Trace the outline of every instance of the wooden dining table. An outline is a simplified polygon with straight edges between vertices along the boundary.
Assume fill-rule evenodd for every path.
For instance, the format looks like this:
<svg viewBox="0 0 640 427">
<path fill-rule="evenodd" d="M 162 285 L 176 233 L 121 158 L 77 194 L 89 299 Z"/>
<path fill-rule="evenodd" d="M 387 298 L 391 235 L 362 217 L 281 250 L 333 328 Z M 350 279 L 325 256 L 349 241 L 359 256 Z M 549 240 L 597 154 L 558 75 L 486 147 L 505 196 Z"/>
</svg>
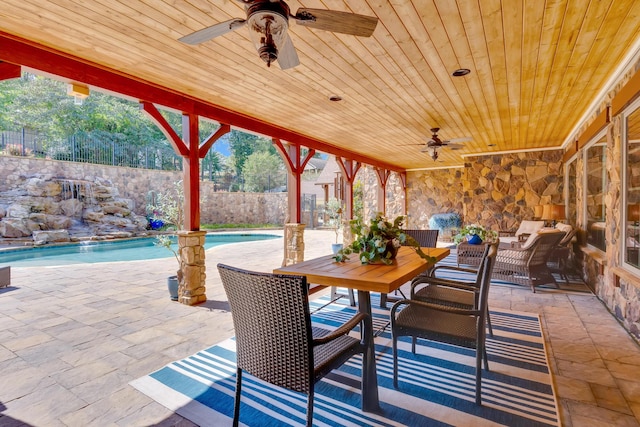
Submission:
<svg viewBox="0 0 640 427">
<path fill-rule="evenodd" d="M 429 262 L 423 259 L 411 247 L 401 246 L 396 258 L 392 265 L 376 264 L 370 265 L 361 263 L 357 254 L 350 255 L 348 261 L 342 262 L 335 262 L 332 255 L 325 256 L 272 270 L 276 274 L 285 274 L 306 276 L 308 283 L 326 286 L 336 286 L 350 288 L 358 291 L 358 310 L 366 315 L 362 326 L 361 339 L 364 350 L 363 359 L 361 388 L 362 394 L 362 410 L 368 412 L 380 412 L 378 391 L 370 292 L 391 293 L 405 283 L 433 266 L 435 262 Z M 423 252 L 435 258 L 436 263 L 450 254 L 449 249 L 443 248 L 422 248 Z"/>
</svg>

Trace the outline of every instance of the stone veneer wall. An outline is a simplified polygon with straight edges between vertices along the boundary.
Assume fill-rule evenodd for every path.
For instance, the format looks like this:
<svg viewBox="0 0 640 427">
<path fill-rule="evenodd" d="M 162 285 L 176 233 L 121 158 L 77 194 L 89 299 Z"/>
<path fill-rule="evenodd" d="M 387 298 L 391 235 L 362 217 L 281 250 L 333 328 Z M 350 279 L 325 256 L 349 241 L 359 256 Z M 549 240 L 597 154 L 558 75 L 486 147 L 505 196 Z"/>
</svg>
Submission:
<svg viewBox="0 0 640 427">
<path fill-rule="evenodd" d="M 362 166 L 356 175 L 356 180 L 362 182 L 363 186 L 363 209 L 364 207 L 363 217 L 365 220 L 373 217 L 382 210 L 378 205 L 377 191 L 378 187 L 378 178 L 374 168 L 367 166 Z M 405 214 L 405 194 L 400 177 L 397 173 L 392 173 L 387 181 L 386 194 L 386 217 L 392 219 Z"/>
<path fill-rule="evenodd" d="M 633 273 L 623 269 L 621 264 L 620 243 L 622 232 L 622 169 L 623 135 L 621 134 L 623 116 L 620 114 L 611 118 L 606 133 L 606 166 L 608 187 L 605 193 L 606 221 L 605 237 L 607 243 L 606 252 L 584 247 L 578 254 L 578 259 L 581 263 L 583 278 L 594 291 L 598 297 L 633 336 L 640 340 L 640 271 Z M 575 134 L 580 135 L 587 129 L 591 122 L 611 101 L 620 90 L 636 73 L 640 72 L 640 62 L 637 63 L 619 80 L 611 91 L 607 93 L 599 106 L 592 114 L 591 120 L 587 121 Z M 580 198 L 584 190 L 583 149 L 578 152 L 577 165 L 578 224 L 583 230 L 586 225 L 581 220 L 583 213 L 580 209 L 582 202 Z"/>
<path fill-rule="evenodd" d="M 87 177 L 98 177 L 111 181 L 118 190 L 120 197 L 133 200 L 135 214 L 144 215 L 149 191 L 162 192 L 173 187 L 173 183 L 182 179 L 182 172 L 152 170 L 49 160 L 7 156 L 0 156 L 0 192 L 14 188 L 22 181 L 21 176 L 28 176 L 36 173 L 58 177 L 81 180 Z M 201 185 L 201 223 L 259 223 L 284 224 L 287 204 L 287 193 L 229 193 L 213 192 L 213 182 L 203 181 Z"/>
<path fill-rule="evenodd" d="M 465 165 L 466 178 L 464 182 L 464 200 L 465 206 L 464 223 L 479 223 L 494 230 L 516 231 L 522 220 L 532 220 L 534 215 L 533 207 L 538 205 L 563 203 L 563 175 L 562 150 L 554 150 L 472 157 L 467 158 Z"/>
<path fill-rule="evenodd" d="M 432 214 L 455 212 L 460 213 L 464 224 L 478 223 L 497 231 L 515 231 L 522 220 L 533 218 L 533 205 L 562 202 L 562 150 L 468 157 L 463 168 L 459 168 L 428 170 L 408 173 L 409 216 L 412 228 L 428 228 L 428 221 Z"/>
<path fill-rule="evenodd" d="M 464 206 L 463 202 L 464 196 L 463 181 L 465 174 L 463 167 L 407 172 L 408 222 L 408 227 L 416 229 L 429 229 L 429 218 L 434 214 L 455 212 L 464 215 Z"/>
</svg>

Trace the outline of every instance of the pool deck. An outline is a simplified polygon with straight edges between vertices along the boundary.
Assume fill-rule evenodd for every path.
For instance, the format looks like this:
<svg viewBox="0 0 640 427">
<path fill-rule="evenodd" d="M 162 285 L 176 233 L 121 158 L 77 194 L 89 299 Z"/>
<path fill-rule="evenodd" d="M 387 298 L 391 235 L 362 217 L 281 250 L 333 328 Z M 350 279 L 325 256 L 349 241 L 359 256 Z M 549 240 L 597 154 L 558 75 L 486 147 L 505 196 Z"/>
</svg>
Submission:
<svg viewBox="0 0 640 427">
<path fill-rule="evenodd" d="M 56 267 L 12 268 L 12 286 L 0 291 L 0 426 L 194 426 L 133 388 L 128 383 L 173 361 L 187 356 L 234 335 L 232 321 L 216 268 L 218 262 L 259 271 L 270 271 L 282 264 L 283 239 L 220 246 L 207 250 L 207 303 L 193 308 L 169 301 L 166 279 L 177 267 L 175 259 L 90 264 Z M 559 401 L 562 423 L 566 426 L 590 426 L 603 425 L 640 426 L 640 348 L 592 294 L 540 289 L 534 295 L 528 288 L 496 285 L 491 288 L 490 305 L 520 311 L 540 313 Z M 305 235 L 305 259 L 328 254 L 335 234 L 331 231 L 306 230 Z"/>
</svg>

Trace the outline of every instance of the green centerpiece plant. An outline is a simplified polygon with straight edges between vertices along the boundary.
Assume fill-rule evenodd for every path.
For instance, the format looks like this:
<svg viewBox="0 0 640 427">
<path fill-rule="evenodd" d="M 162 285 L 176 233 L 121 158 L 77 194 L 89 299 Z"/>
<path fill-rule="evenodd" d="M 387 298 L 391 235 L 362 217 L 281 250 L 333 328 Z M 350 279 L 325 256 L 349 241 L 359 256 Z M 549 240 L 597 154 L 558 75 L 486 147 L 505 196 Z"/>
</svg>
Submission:
<svg viewBox="0 0 640 427">
<path fill-rule="evenodd" d="M 455 244 L 459 244 L 463 241 L 472 236 L 477 236 L 484 242 L 494 242 L 498 237 L 498 232 L 491 230 L 487 230 L 484 226 L 477 224 L 472 224 L 464 226 L 460 229 L 454 239 Z"/>
<path fill-rule="evenodd" d="M 367 225 L 360 218 L 350 221 L 351 232 L 355 239 L 350 245 L 346 246 L 333 257 L 334 261 L 341 262 L 348 260 L 348 255 L 357 253 L 362 264 L 370 264 L 381 263 L 389 265 L 393 263 L 399 247 L 403 245 L 412 247 L 420 257 L 430 262 L 435 262 L 436 258 L 425 254 L 416 240 L 405 232 L 402 228 L 405 216 L 398 216 L 392 223 L 379 212 Z"/>
</svg>

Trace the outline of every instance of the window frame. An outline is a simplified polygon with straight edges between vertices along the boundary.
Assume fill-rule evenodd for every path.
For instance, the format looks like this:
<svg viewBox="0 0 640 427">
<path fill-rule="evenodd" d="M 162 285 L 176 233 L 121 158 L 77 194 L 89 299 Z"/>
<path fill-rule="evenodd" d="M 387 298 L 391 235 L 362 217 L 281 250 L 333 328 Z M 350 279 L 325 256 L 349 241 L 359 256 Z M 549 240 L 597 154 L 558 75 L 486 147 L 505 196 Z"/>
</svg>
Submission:
<svg viewBox="0 0 640 427">
<path fill-rule="evenodd" d="M 565 207 L 566 205 L 567 219 L 570 223 L 572 218 L 569 218 L 570 210 L 569 210 L 571 195 L 569 191 L 570 187 L 570 169 L 572 165 L 574 165 L 576 174 L 574 178 L 575 182 L 574 188 L 577 190 L 573 196 L 574 197 L 575 211 L 575 215 L 572 226 L 576 229 L 580 224 L 578 212 L 578 178 L 577 174 L 578 170 L 578 164 L 579 152 L 577 152 L 565 163 L 564 168 L 564 188 L 563 192 Z"/>
<path fill-rule="evenodd" d="M 629 144 L 628 139 L 628 117 L 635 113 L 640 113 L 640 98 L 632 102 L 628 107 L 624 109 L 621 115 L 621 135 L 620 139 L 622 146 L 620 151 L 621 175 L 621 186 L 620 229 L 620 233 L 621 237 L 619 243 L 619 265 L 625 270 L 637 276 L 640 276 L 640 265 L 636 266 L 627 262 L 626 258 L 628 230 L 628 191 L 629 187 L 628 176 Z"/>
<path fill-rule="evenodd" d="M 606 127 L 600 131 L 583 146 L 582 153 L 583 164 L 582 167 L 583 174 L 582 181 L 582 190 L 583 199 L 581 204 L 582 208 L 582 213 L 581 217 L 585 230 L 585 245 L 589 248 L 606 254 L 607 241 L 605 236 L 604 249 L 598 247 L 590 243 L 589 217 L 588 214 L 588 200 L 589 196 L 588 189 L 588 158 L 589 160 L 588 153 L 590 149 L 596 146 L 600 146 L 604 147 L 605 160 L 602 165 L 602 169 L 606 175 L 606 153 L 607 143 L 606 139 L 607 127 Z M 608 178 L 603 189 L 603 207 L 604 205 L 604 199 L 608 185 Z M 603 221 L 606 224 L 607 219 L 605 213 Z"/>
</svg>

